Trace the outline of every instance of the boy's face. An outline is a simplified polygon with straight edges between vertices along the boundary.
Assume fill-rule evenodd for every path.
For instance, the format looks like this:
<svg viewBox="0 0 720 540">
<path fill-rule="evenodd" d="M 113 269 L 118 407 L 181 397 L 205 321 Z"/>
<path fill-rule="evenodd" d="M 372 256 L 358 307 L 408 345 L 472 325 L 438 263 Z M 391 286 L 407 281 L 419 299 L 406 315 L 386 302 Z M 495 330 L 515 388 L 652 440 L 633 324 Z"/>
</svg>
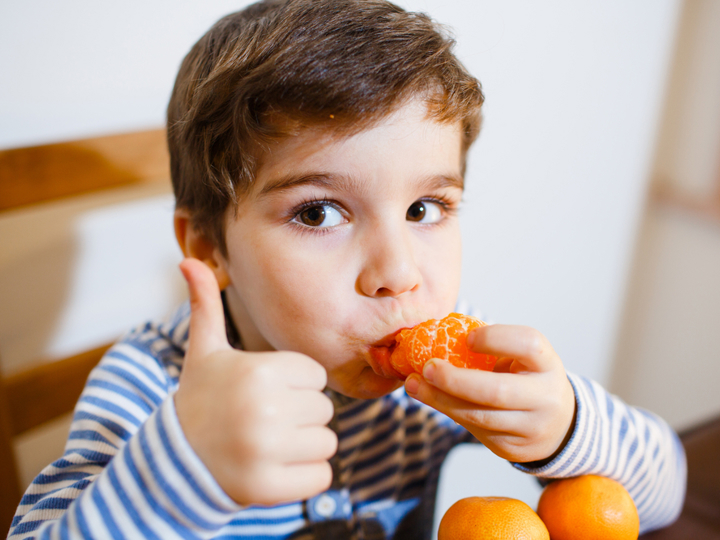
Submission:
<svg viewBox="0 0 720 540">
<path fill-rule="evenodd" d="M 309 129 L 273 145 L 260 166 L 255 184 L 225 225 L 228 257 L 221 262 L 231 283 L 225 291 L 229 307 L 247 350 L 293 350 L 311 356 L 328 370 L 328 387 L 351 397 L 368 398 L 380 397 L 400 386 L 399 380 L 383 377 L 372 356 L 385 353 L 396 331 L 431 318 L 440 318 L 453 310 L 460 283 L 461 247 L 457 210 L 463 193 L 460 124 L 441 124 L 426 118 L 425 102 L 415 99 L 372 128 L 349 137 L 337 137 L 319 129 Z"/>
</svg>

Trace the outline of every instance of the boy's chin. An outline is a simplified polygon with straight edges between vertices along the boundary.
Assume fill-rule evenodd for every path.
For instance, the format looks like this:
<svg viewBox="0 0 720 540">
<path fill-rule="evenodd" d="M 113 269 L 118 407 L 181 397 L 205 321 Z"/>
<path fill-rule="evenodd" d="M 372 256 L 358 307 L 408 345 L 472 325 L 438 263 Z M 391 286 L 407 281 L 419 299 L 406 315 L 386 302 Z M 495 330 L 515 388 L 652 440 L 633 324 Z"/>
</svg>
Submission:
<svg viewBox="0 0 720 540">
<path fill-rule="evenodd" d="M 360 399 L 373 399 L 382 397 L 390 393 L 403 385 L 403 381 L 393 378 L 389 378 L 383 377 L 375 373 L 371 367 L 367 365 L 353 381 L 344 381 L 344 384 L 334 385 L 330 387 L 339 386 L 332 389 L 348 397 Z"/>
</svg>

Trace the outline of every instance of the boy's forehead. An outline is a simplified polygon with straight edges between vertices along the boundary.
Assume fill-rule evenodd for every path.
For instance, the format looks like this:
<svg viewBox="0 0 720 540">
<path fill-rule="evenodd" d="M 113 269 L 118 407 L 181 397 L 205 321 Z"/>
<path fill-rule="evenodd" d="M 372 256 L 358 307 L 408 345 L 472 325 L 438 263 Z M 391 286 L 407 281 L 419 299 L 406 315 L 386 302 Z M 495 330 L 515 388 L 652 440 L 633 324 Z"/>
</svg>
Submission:
<svg viewBox="0 0 720 540">
<path fill-rule="evenodd" d="M 275 194 L 304 186 L 311 185 L 323 189 L 329 189 L 359 193 L 366 192 L 369 188 L 367 180 L 360 176 L 338 173 L 315 172 L 305 173 L 300 172 L 278 177 L 268 178 L 262 186 L 258 186 L 258 197 Z M 454 174 L 437 174 L 417 178 L 415 185 L 416 189 L 427 190 L 453 188 L 464 190 L 464 180 L 462 176 Z"/>
<path fill-rule="evenodd" d="M 266 149 L 259 163 L 252 191 L 260 196 L 310 183 L 322 187 L 340 187 L 362 191 L 365 175 L 378 171 L 403 177 L 410 176 L 419 187 L 454 187 L 462 189 L 464 184 L 462 172 L 462 128 L 460 122 L 440 122 L 428 117 L 425 104 L 411 102 L 385 118 L 365 129 L 349 133 L 322 126 L 307 127 L 277 141 Z"/>
</svg>

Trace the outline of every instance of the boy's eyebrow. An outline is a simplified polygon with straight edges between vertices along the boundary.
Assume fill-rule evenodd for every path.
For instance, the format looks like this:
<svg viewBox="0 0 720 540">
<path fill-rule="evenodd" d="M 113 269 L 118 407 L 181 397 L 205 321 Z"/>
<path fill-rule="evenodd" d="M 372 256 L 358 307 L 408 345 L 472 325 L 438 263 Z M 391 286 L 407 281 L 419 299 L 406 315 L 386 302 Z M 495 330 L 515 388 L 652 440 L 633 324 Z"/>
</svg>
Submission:
<svg viewBox="0 0 720 540">
<path fill-rule="evenodd" d="M 288 190 L 301 185 L 313 185 L 325 188 L 338 187 L 342 189 L 355 188 L 362 189 L 364 182 L 351 176 L 328 173 L 308 173 L 310 174 L 287 175 L 266 184 L 258 193 L 261 197 L 270 193 Z M 448 187 L 453 187 L 464 191 L 464 179 L 461 175 L 453 174 L 440 174 L 428 176 L 419 182 L 419 187 L 427 189 L 436 189 Z"/>
<path fill-rule="evenodd" d="M 452 174 L 446 175 L 442 174 L 440 175 L 431 176 L 425 179 L 424 183 L 422 184 L 428 188 L 436 188 L 453 187 L 464 191 L 464 178 L 458 174 Z"/>
<path fill-rule="evenodd" d="M 259 195 L 262 196 L 272 192 L 284 191 L 298 186 L 307 184 L 314 185 L 321 187 L 328 187 L 334 184 L 337 184 L 339 179 L 343 183 L 347 183 L 348 179 L 334 174 L 320 173 L 312 173 L 308 174 L 301 174 L 297 175 L 293 174 L 286 175 L 266 184 L 261 190 Z"/>
</svg>

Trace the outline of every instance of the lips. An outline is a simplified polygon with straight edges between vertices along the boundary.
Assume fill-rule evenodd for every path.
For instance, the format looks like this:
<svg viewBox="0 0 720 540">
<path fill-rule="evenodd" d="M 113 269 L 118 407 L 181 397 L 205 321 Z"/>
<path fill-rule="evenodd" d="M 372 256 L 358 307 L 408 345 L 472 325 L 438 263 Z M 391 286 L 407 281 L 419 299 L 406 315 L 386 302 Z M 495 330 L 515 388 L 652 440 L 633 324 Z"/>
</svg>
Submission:
<svg viewBox="0 0 720 540">
<path fill-rule="evenodd" d="M 401 329 L 389 335 L 369 347 L 369 359 L 368 363 L 376 374 L 386 378 L 404 380 L 406 377 L 394 369 L 390 362 L 391 355 L 397 344 L 395 337 Z"/>
</svg>

